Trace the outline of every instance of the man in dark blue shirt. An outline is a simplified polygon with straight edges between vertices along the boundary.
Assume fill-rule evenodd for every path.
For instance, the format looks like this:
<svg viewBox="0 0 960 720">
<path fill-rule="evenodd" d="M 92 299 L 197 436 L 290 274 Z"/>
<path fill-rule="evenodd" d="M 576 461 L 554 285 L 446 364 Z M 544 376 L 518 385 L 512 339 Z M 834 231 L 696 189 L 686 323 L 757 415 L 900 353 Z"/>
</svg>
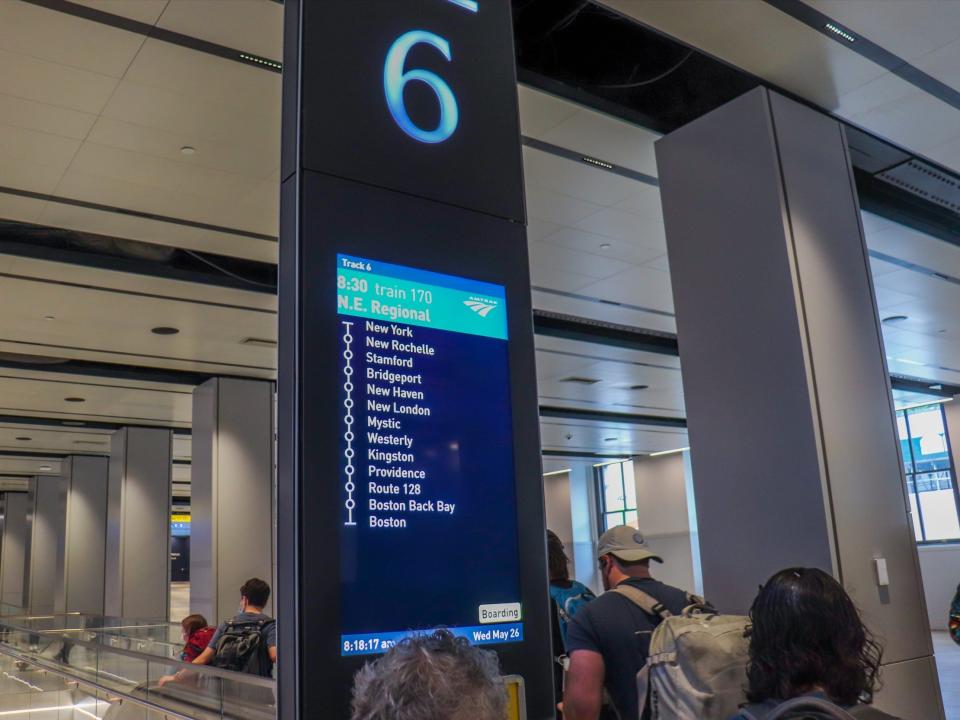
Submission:
<svg viewBox="0 0 960 720">
<path fill-rule="evenodd" d="M 598 720 L 602 711 L 604 687 L 622 720 L 637 720 L 639 713 L 636 676 L 647 660 L 652 631 L 660 622 L 660 616 L 649 615 L 625 595 L 615 592 L 606 592 L 580 610 L 568 627 L 567 647 L 570 663 L 564 695 L 563 709 L 566 720 Z M 610 590 L 623 583 L 636 587 L 660 602 L 673 614 L 680 614 L 688 603 L 688 593 L 654 580 L 650 574 L 650 560 L 663 561 L 646 543 L 641 533 L 629 526 L 618 526 L 601 535 L 598 546 L 599 564 L 605 590 Z"/>
</svg>

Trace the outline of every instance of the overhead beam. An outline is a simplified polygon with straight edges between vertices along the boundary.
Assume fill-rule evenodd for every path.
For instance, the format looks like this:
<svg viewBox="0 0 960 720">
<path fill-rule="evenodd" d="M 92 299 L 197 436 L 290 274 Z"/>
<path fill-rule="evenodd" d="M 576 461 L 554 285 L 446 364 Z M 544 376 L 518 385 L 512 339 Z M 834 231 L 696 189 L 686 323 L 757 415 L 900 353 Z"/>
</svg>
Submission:
<svg viewBox="0 0 960 720">
<path fill-rule="evenodd" d="M 687 426 L 685 418 L 680 418 L 601 411 L 540 405 L 540 419 L 549 418 L 564 419 L 606 423 L 615 423 L 661 427 L 668 427 L 680 430 L 685 430 Z"/>
</svg>

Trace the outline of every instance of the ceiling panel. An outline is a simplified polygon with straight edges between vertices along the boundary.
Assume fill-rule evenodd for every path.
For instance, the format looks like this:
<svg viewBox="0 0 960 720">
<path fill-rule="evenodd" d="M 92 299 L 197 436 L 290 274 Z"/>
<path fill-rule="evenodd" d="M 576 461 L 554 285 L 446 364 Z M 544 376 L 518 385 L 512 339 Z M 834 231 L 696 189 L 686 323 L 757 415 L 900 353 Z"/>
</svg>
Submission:
<svg viewBox="0 0 960 720">
<path fill-rule="evenodd" d="M 688 442 L 686 431 L 662 428 L 639 427 L 634 425 L 544 419 L 541 423 L 541 441 L 544 449 L 595 452 L 622 452 L 628 454 L 638 454 L 669 450 L 686 446 Z"/>
<path fill-rule="evenodd" d="M 61 461 L 57 459 L 39 457 L 16 457 L 0 455 L 0 476 L 20 475 L 33 476 L 61 476 Z"/>
<path fill-rule="evenodd" d="M 228 3 L 218 0 L 170 0 L 158 23 L 160 27 L 278 61 L 283 59 L 282 39 L 283 35 L 283 5 L 273 0 L 232 0 Z"/>
<path fill-rule="evenodd" d="M 661 247 L 645 243 L 641 240 L 642 232 L 637 228 L 633 237 L 617 238 L 586 231 L 579 228 L 564 227 L 545 237 L 544 243 L 551 245 L 557 245 L 579 251 L 579 254 L 587 254 L 606 259 L 616 259 L 622 261 L 617 267 L 621 270 L 629 268 L 626 263 L 642 264 L 665 253 L 665 244 Z"/>
<path fill-rule="evenodd" d="M 0 3 L 0 49 L 117 79 L 123 76 L 144 41 L 144 36 L 25 2 L 8 1 Z"/>
<path fill-rule="evenodd" d="M 260 179 L 269 178 L 277 168 L 277 148 L 275 144 L 266 142 L 242 150 L 236 144 L 220 140 L 206 139 L 199 141 L 196 136 L 183 132 L 174 132 L 144 126 L 107 117 L 100 117 L 93 127 L 87 139 L 92 145 L 101 145 L 142 154 L 179 164 L 187 168 L 200 168 Z M 194 154 L 186 155 L 180 150 L 185 147 L 193 148 Z"/>
<path fill-rule="evenodd" d="M 124 77 L 126 81 L 199 99 L 217 102 L 234 107 L 239 114 L 235 121 L 240 122 L 249 113 L 279 114 L 281 106 L 281 75 L 261 68 L 193 50 L 155 39 L 147 39 Z"/>
<path fill-rule="evenodd" d="M 585 201 L 571 195 L 558 192 L 541 187 L 528 180 L 525 186 L 525 197 L 528 215 L 533 218 L 543 219 L 558 225 L 572 225 L 582 219 L 603 209 L 602 205 Z M 570 190 L 577 191 L 576 187 Z"/>
<path fill-rule="evenodd" d="M 192 390 L 162 390 L 141 388 L 132 383 L 125 385 L 100 379 L 76 377 L 69 381 L 17 377 L 0 370 L 0 414 L 10 415 L 138 424 L 189 427 L 192 413 Z M 83 402 L 69 402 L 67 398 L 79 399 Z"/>
<path fill-rule="evenodd" d="M 47 428 L 37 425 L 1 423 L 0 428 L 0 455 L 5 451 L 68 454 L 108 454 L 112 431 L 75 428 Z"/>
<path fill-rule="evenodd" d="M 83 5 L 94 9 L 128 18 L 152 25 L 156 22 L 170 0 L 71 0 L 76 4 Z"/>
<path fill-rule="evenodd" d="M 24 55 L 0 50 L 0 67 L 4 68 L 0 75 L 0 93 L 91 114 L 98 114 L 118 84 L 116 78 L 87 71 Z"/>
<path fill-rule="evenodd" d="M 583 288 L 581 292 L 603 299 L 639 305 L 645 307 L 666 312 L 673 312 L 672 289 L 669 274 L 647 267 L 635 267 L 601 282 Z"/>
<path fill-rule="evenodd" d="M 95 115 L 9 95 L 0 95 L 0 124 L 25 129 L 38 133 L 82 140 L 86 137 L 97 118 Z"/>
<path fill-rule="evenodd" d="M 535 138 L 542 139 L 545 133 L 572 117 L 580 111 L 580 107 L 569 102 L 551 95 L 523 85 L 518 85 L 518 97 L 520 113 L 521 132 L 525 135 Z"/>
<path fill-rule="evenodd" d="M 591 110 L 581 109 L 566 120 L 543 133 L 540 139 L 622 167 L 653 176 L 658 175 L 653 142 L 660 136 L 640 127 Z"/>
<path fill-rule="evenodd" d="M 531 263 L 537 266 L 549 267 L 558 270 L 587 276 L 595 280 L 609 277 L 630 268 L 630 263 L 596 253 L 582 252 L 549 242 L 530 242 L 529 246 Z M 601 251 L 598 246 L 596 250 Z"/>
<path fill-rule="evenodd" d="M 22 352 L 145 366 L 203 370 L 272 378 L 275 371 L 275 349 L 240 344 L 247 337 L 276 339 L 276 318 L 273 314 L 173 300 L 144 297 L 5 277 L 0 286 L 0 302 L 8 307 L 0 327 L 0 347 L 7 352 Z M 180 329 L 179 335 L 161 336 L 151 333 L 151 327 L 172 326 Z M 55 317 L 54 321 L 45 320 L 48 315 Z"/>
<path fill-rule="evenodd" d="M 563 193 L 600 206 L 611 206 L 623 201 L 630 196 L 637 182 L 586 164 L 573 161 L 524 146 L 523 151 L 524 175 L 527 183 L 556 192 Z"/>
<path fill-rule="evenodd" d="M 908 61 L 913 61 L 955 40 L 960 34 L 960 4 L 953 0 L 885 0 L 879 3 L 874 0 L 803 0 L 809 5 Z"/>
<path fill-rule="evenodd" d="M 140 126 L 164 131 L 183 137 L 202 154 L 206 140 L 234 145 L 239 152 L 245 148 L 256 157 L 272 148 L 276 148 L 277 165 L 279 165 L 280 107 L 259 103 L 245 108 L 229 101 L 219 101 L 208 96 L 192 97 L 175 88 L 167 89 L 136 83 L 126 78 L 119 85 L 104 110 L 103 116 Z M 197 60 L 209 57 L 195 54 Z"/>
</svg>

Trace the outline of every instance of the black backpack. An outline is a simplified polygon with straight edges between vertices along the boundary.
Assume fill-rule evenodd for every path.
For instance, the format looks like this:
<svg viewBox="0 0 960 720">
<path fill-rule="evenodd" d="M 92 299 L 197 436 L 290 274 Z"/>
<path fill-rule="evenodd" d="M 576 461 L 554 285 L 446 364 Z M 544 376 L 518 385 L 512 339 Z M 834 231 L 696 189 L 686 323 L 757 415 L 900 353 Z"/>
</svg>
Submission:
<svg viewBox="0 0 960 720">
<path fill-rule="evenodd" d="M 269 650 L 266 640 L 266 630 L 275 623 L 275 619 L 263 619 L 259 620 L 243 621 L 232 620 L 225 623 L 224 630 L 218 640 L 211 665 L 222 669 L 247 673 L 264 677 L 271 677 L 273 664 L 269 656 Z"/>
</svg>

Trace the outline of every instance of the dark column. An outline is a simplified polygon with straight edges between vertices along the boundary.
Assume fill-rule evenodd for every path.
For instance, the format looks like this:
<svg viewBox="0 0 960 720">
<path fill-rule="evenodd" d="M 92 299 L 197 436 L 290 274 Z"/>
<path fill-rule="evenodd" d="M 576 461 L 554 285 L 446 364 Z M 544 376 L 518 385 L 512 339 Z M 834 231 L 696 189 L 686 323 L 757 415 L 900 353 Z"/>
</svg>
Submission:
<svg viewBox="0 0 960 720">
<path fill-rule="evenodd" d="M 504 671 L 525 677 L 529 718 L 553 718 L 543 508 L 520 145 L 510 4 L 502 0 L 287 0 L 286 13 L 283 161 L 281 205 L 278 544 L 280 718 L 345 717 L 353 672 L 409 629 L 446 625 L 498 651 Z"/>
</svg>

